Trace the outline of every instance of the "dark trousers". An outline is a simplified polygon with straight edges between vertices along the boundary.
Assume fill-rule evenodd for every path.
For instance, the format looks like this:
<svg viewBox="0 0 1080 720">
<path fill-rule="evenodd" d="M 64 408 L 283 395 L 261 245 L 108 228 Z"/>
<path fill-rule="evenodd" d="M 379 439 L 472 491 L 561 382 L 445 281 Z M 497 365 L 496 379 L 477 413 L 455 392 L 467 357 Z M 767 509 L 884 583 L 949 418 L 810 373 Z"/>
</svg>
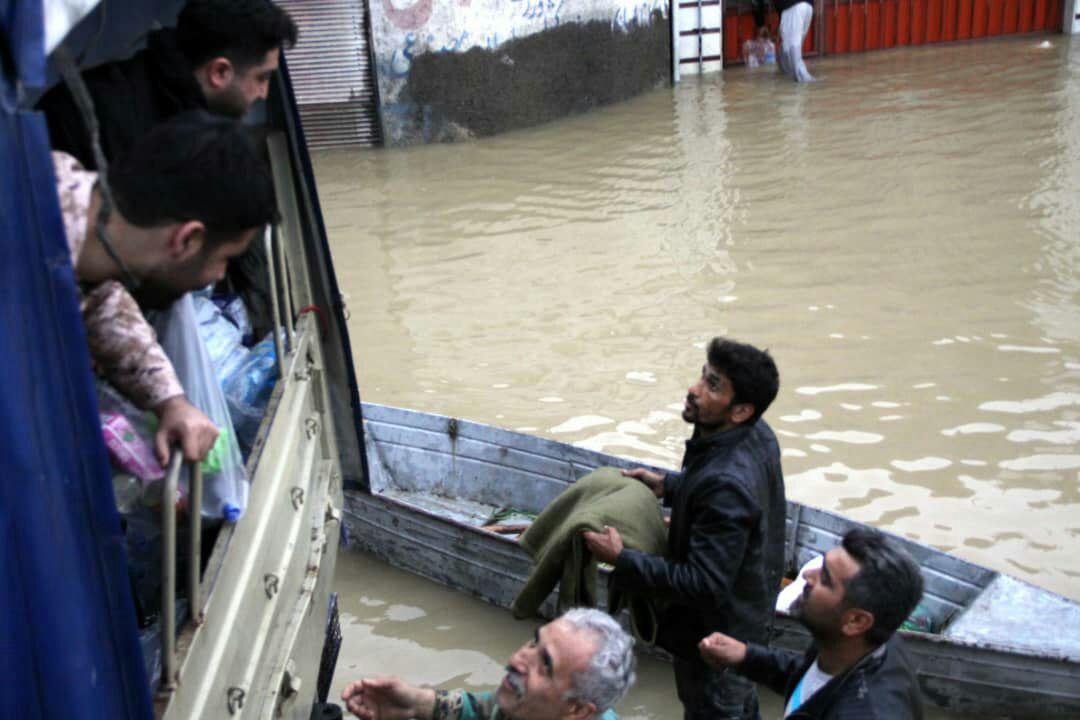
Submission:
<svg viewBox="0 0 1080 720">
<path fill-rule="evenodd" d="M 712 669 L 700 661 L 689 661 L 676 657 L 673 662 L 678 696 L 684 707 L 684 720 L 760 720 L 757 692 L 754 683 L 732 671 L 721 672 Z"/>
</svg>

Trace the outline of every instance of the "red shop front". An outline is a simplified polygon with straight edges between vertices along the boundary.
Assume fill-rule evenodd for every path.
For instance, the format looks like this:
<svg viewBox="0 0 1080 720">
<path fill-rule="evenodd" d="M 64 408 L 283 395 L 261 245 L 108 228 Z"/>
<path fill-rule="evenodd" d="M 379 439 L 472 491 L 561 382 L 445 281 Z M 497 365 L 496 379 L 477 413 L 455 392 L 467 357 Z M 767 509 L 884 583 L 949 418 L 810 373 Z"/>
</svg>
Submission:
<svg viewBox="0 0 1080 720">
<path fill-rule="evenodd" d="M 1062 30 L 1064 0 L 816 0 L 814 18 L 804 45 L 804 55 L 808 57 L 844 53 L 1043 31 L 1058 32 Z M 750 1 L 745 0 L 728 0 L 724 3 L 723 56 L 725 65 L 742 63 L 740 48 L 755 33 Z M 778 24 L 777 13 L 770 11 L 767 23 L 775 35 Z"/>
</svg>

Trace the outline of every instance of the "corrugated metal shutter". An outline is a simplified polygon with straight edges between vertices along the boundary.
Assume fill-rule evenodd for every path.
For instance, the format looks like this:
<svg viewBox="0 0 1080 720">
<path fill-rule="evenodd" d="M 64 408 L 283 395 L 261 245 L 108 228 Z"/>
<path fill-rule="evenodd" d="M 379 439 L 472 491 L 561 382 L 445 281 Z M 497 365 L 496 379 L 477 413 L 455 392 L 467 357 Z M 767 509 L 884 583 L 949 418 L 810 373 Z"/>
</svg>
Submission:
<svg viewBox="0 0 1080 720">
<path fill-rule="evenodd" d="M 348 145 L 376 145 L 381 143 L 375 98 L 374 76 L 369 49 L 368 0 L 279 0 L 279 4 L 289 12 L 299 26 L 299 42 L 286 55 L 307 141 L 312 148 Z"/>
</svg>

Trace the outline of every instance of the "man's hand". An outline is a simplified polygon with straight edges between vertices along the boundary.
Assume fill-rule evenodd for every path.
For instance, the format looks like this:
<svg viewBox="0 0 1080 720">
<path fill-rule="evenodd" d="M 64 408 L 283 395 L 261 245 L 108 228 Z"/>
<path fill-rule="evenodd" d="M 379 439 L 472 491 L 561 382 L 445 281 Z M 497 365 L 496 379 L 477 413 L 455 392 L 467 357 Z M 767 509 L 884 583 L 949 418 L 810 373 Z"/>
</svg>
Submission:
<svg viewBox="0 0 1080 720">
<path fill-rule="evenodd" d="M 623 476 L 630 477 L 638 480 L 645 484 L 653 493 L 658 498 L 663 498 L 664 492 L 664 478 L 661 474 L 647 470 L 643 468 L 636 468 L 628 470 L 621 470 Z"/>
<path fill-rule="evenodd" d="M 343 690 L 342 699 L 348 711 L 363 720 L 408 720 L 415 717 L 424 720 L 432 717 L 434 711 L 435 691 L 428 688 L 418 688 L 405 683 L 397 677 L 382 677 L 354 681 Z"/>
<path fill-rule="evenodd" d="M 699 644 L 699 651 L 705 663 L 717 670 L 738 666 L 745 660 L 747 648 L 746 644 L 722 633 L 716 632 L 701 640 Z"/>
<path fill-rule="evenodd" d="M 584 531 L 583 536 L 589 550 L 598 561 L 613 565 L 624 547 L 621 537 L 615 528 L 605 526 L 603 533 Z"/>
<path fill-rule="evenodd" d="M 159 419 L 159 425 L 154 438 L 155 453 L 160 464 L 164 467 L 168 464 L 170 446 L 179 443 L 185 461 L 200 462 L 206 458 L 219 435 L 219 431 L 210 418 L 188 401 L 184 395 L 178 395 L 164 401 L 154 409 Z"/>
</svg>

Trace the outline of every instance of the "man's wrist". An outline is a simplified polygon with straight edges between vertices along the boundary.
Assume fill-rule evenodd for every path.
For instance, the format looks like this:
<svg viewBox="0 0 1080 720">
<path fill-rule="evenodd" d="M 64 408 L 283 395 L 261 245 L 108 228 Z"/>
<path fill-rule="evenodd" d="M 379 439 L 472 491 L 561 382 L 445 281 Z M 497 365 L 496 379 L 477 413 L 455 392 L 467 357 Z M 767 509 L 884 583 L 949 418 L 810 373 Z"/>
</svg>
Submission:
<svg viewBox="0 0 1080 720">
<path fill-rule="evenodd" d="M 160 419 L 169 409 L 182 403 L 187 403 L 186 395 L 182 393 L 181 394 L 173 395 L 159 402 L 159 403 L 151 409 Z"/>
<path fill-rule="evenodd" d="M 435 690 L 431 688 L 416 688 L 416 694 L 414 705 L 415 716 L 423 720 L 438 720 L 447 716 L 446 711 L 449 705 L 449 692 L 445 690 Z"/>
</svg>

